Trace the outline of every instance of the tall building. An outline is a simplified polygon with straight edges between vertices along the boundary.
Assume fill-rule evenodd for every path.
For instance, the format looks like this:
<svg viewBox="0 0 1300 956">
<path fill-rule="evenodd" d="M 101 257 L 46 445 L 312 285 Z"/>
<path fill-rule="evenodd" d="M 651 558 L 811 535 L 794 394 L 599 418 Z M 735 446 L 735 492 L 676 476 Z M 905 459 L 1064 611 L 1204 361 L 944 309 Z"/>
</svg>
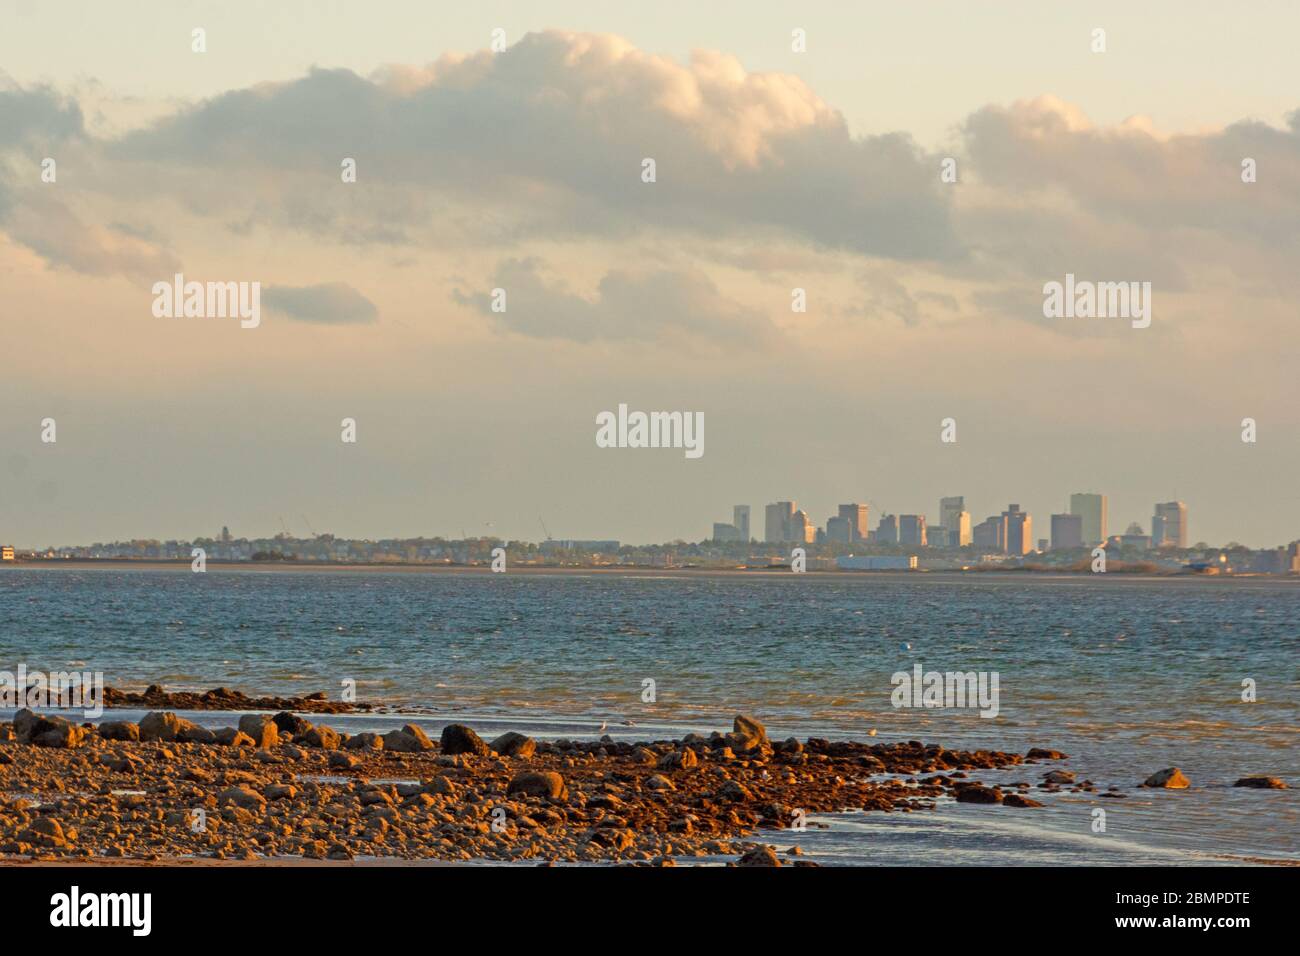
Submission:
<svg viewBox="0 0 1300 956">
<path fill-rule="evenodd" d="M 855 540 L 852 535 L 853 529 L 848 518 L 841 516 L 836 516 L 828 519 L 826 529 L 826 539 L 831 542 L 847 544 L 851 543 Z"/>
<path fill-rule="evenodd" d="M 1032 518 L 1028 513 L 1021 511 L 1018 504 L 1011 503 L 1002 516 L 1006 523 L 1006 543 L 1005 552 L 1012 555 L 1022 556 L 1033 550 L 1032 525 Z"/>
<path fill-rule="evenodd" d="M 1005 516 L 992 516 L 973 528 L 973 543 L 976 547 L 998 552 L 1005 552 L 1007 535 L 1007 521 Z"/>
<path fill-rule="evenodd" d="M 945 545 L 951 547 L 962 547 L 972 543 L 972 533 L 969 513 L 964 508 L 964 496 L 959 496 L 940 498 L 940 524 L 947 532 Z"/>
<path fill-rule="evenodd" d="M 922 547 L 926 546 L 927 540 L 925 519 L 924 515 L 900 515 L 898 522 L 899 544 Z"/>
<path fill-rule="evenodd" d="M 1151 540 L 1153 548 L 1166 547 L 1186 548 L 1188 540 L 1187 517 L 1187 507 L 1181 500 L 1156 504 L 1152 524 Z"/>
<path fill-rule="evenodd" d="M 735 542 L 743 540 L 740 536 L 738 529 L 732 524 L 714 522 L 713 527 L 712 540 L 716 542 Z"/>
<path fill-rule="evenodd" d="M 883 515 L 879 522 L 874 541 L 879 544 L 899 544 L 899 525 L 897 515 Z"/>
<path fill-rule="evenodd" d="M 750 505 L 735 505 L 733 508 L 733 524 L 738 533 L 739 540 L 748 543 L 750 540 Z"/>
<path fill-rule="evenodd" d="M 1069 514 L 1079 516 L 1082 520 L 1082 544 L 1092 548 L 1107 541 L 1108 504 L 1106 495 L 1090 493 L 1077 493 L 1070 496 Z"/>
<path fill-rule="evenodd" d="M 792 539 L 790 522 L 795 512 L 794 501 L 779 501 L 772 504 L 767 505 L 765 511 L 765 534 L 764 541 L 768 543 L 783 543 Z"/>
<path fill-rule="evenodd" d="M 1051 534 L 1050 545 L 1052 550 L 1059 550 L 1076 549 L 1083 546 L 1083 516 L 1075 514 L 1052 514 L 1051 519 Z"/>
<path fill-rule="evenodd" d="M 788 540 L 801 544 L 807 544 L 814 543 L 816 539 L 816 528 L 805 511 L 799 509 L 790 517 L 790 532 Z"/>
<path fill-rule="evenodd" d="M 850 523 L 850 542 L 866 541 L 869 530 L 868 522 L 869 518 L 869 508 L 866 504 L 853 503 L 838 505 L 838 517 L 845 519 Z"/>
</svg>

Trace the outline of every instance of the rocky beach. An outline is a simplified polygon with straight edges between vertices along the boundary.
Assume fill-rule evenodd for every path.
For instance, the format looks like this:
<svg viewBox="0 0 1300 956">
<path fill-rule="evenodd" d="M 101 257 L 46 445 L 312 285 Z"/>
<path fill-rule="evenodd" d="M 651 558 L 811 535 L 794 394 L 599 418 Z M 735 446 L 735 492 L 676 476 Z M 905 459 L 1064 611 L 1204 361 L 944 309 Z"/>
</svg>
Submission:
<svg viewBox="0 0 1300 956">
<path fill-rule="evenodd" d="M 1037 748 L 1025 753 L 948 750 L 938 744 L 769 739 L 762 722 L 738 714 L 730 731 L 658 741 L 560 740 L 541 742 L 511 731 L 486 742 L 465 724 L 447 724 L 436 741 L 412 723 L 388 732 L 343 734 L 294 712 L 242 714 L 234 726 L 212 730 L 165 711 L 151 711 L 137 723 L 106 719 L 96 726 L 21 710 L 0 731 L 0 855 L 25 860 L 269 860 L 295 858 L 344 861 L 358 859 L 669 864 L 682 859 L 712 858 L 744 865 L 810 864 L 794 855 L 779 855 L 763 841 L 763 833 L 813 825 L 808 816 L 852 810 L 904 813 L 931 810 L 940 799 L 1029 810 L 1041 805 L 1028 792 L 1097 789 L 1064 769 L 1049 770 L 1033 785 L 1031 763 L 1065 760 L 1061 752 Z M 1000 786 L 982 783 L 979 773 L 1026 765 L 1024 779 Z"/>
</svg>

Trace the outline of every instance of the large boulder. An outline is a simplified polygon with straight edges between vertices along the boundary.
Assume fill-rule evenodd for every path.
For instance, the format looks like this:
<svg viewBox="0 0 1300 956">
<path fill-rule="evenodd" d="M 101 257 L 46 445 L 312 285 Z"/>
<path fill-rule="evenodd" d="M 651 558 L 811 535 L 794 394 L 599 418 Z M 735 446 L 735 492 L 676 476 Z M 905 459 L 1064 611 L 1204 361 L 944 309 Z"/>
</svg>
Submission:
<svg viewBox="0 0 1300 956">
<path fill-rule="evenodd" d="M 1239 779 L 1234 783 L 1234 787 L 1240 787 L 1262 789 L 1287 789 L 1288 785 L 1281 778 L 1269 776 L 1250 776 Z"/>
<path fill-rule="evenodd" d="M 193 726 L 190 722 L 177 717 L 174 713 L 167 711 L 160 712 L 148 712 L 140 722 L 139 729 L 140 741 L 172 741 L 176 740 L 178 732 L 189 726 Z"/>
<path fill-rule="evenodd" d="M 549 771 L 545 772 L 525 772 L 515 775 L 508 786 L 507 795 L 520 793 L 525 795 L 557 799 L 565 799 L 568 793 L 564 779 L 559 773 Z"/>
<path fill-rule="evenodd" d="M 362 732 L 347 738 L 343 745 L 346 750 L 381 750 L 385 748 L 385 739 L 377 734 L 370 732 Z"/>
<path fill-rule="evenodd" d="M 65 719 L 57 716 L 40 717 L 30 729 L 30 743 L 36 746 L 52 748 L 66 749 L 78 747 L 85 736 L 85 730 Z"/>
<path fill-rule="evenodd" d="M 742 715 L 737 715 L 733 722 L 733 732 L 726 735 L 726 743 L 736 754 L 747 753 L 770 746 L 764 725 L 755 719 Z"/>
<path fill-rule="evenodd" d="M 694 750 L 687 748 L 672 751 L 662 756 L 657 763 L 657 769 L 664 770 L 692 769 L 698 766 L 699 760 Z"/>
<path fill-rule="evenodd" d="M 322 749 L 329 750 L 337 750 L 340 744 L 340 734 L 328 726 L 318 725 L 296 738 L 297 742 Z"/>
<path fill-rule="evenodd" d="M 525 735 L 515 732 L 506 732 L 489 743 L 490 749 L 501 755 L 524 759 L 533 756 L 536 751 L 536 743 L 534 739 Z"/>
<path fill-rule="evenodd" d="M 383 749 L 396 752 L 413 753 L 432 750 L 434 745 L 421 728 L 412 724 L 406 724 L 402 729 L 390 732 L 382 736 L 382 743 Z"/>
<path fill-rule="evenodd" d="M 258 748 L 266 748 L 276 746 L 279 742 L 279 728 L 272 717 L 264 714 L 246 714 L 240 717 L 238 730 L 250 737 Z"/>
<path fill-rule="evenodd" d="M 176 741 L 204 744 L 215 744 L 217 740 L 215 733 L 209 729 L 189 722 L 188 726 L 181 727 L 176 734 Z"/>
<path fill-rule="evenodd" d="M 778 867 L 782 865 L 773 848 L 765 845 L 760 845 L 748 849 L 739 859 L 736 865 L 745 866 Z"/>
<path fill-rule="evenodd" d="M 139 727 L 136 723 L 122 721 L 100 723 L 98 730 L 100 736 L 105 739 L 110 740 L 134 742 L 140 740 L 140 732 Z"/>
<path fill-rule="evenodd" d="M 1147 778 L 1141 786 L 1150 788 L 1183 789 L 1190 787 L 1190 782 L 1179 768 L 1173 767 L 1158 772 Z"/>
<path fill-rule="evenodd" d="M 489 751 L 487 744 L 468 726 L 461 724 L 450 724 L 442 729 L 440 741 L 441 754 L 450 755 L 464 754 L 487 755 Z"/>
<path fill-rule="evenodd" d="M 253 739 L 235 728 L 227 727 L 217 730 L 214 734 L 215 742 L 226 746 L 247 747 L 254 747 L 255 743 Z"/>
<path fill-rule="evenodd" d="M 285 736 L 292 737 L 307 733 L 313 726 L 309 721 L 297 715 L 287 711 L 283 711 L 274 715 L 272 719 L 280 733 Z"/>
</svg>

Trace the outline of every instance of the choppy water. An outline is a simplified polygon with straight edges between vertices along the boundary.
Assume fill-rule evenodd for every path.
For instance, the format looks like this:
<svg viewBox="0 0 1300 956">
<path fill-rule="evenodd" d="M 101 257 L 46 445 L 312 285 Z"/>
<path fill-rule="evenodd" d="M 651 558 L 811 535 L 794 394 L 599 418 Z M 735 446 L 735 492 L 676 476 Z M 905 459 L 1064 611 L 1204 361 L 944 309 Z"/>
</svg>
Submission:
<svg viewBox="0 0 1300 956">
<path fill-rule="evenodd" d="M 481 729 L 517 729 L 548 736 L 593 736 L 602 721 L 615 736 L 642 739 L 727 727 L 736 711 L 759 715 L 773 735 L 861 736 L 876 727 L 879 740 L 912 739 L 1022 751 L 1033 744 L 1065 750 L 1080 779 L 1126 787 L 1127 800 L 1060 793 L 1041 811 L 949 805 L 932 814 L 836 815 L 831 828 L 790 837 L 825 862 L 937 863 L 1210 862 L 1249 858 L 1300 860 L 1300 803 L 1296 790 L 1260 792 L 1231 788 L 1240 775 L 1267 773 L 1298 785 L 1295 743 L 1300 723 L 1300 587 L 1288 581 L 966 575 L 696 576 L 208 571 L 10 569 L 0 573 L 0 669 L 97 669 L 114 687 L 200 689 L 223 685 L 254 693 L 340 692 L 343 680 L 356 680 L 359 695 L 417 715 L 434 731 L 446 719 L 468 717 Z M 998 672 L 1000 715 L 984 720 L 975 711 L 893 709 L 891 675 L 918 663 L 928 670 Z M 1127 791 L 1151 772 L 1176 764 L 1195 784 L 1186 792 Z M 1038 780 L 1041 767 L 987 775 L 990 780 Z M 1256 681 L 1258 702 L 1242 703 L 1242 680 Z M 354 717 L 330 722 L 391 724 L 393 717 Z M 1092 832 L 1096 807 L 1107 810 L 1105 834 Z M 642 702 L 645 680 L 655 681 L 655 702 Z"/>
</svg>

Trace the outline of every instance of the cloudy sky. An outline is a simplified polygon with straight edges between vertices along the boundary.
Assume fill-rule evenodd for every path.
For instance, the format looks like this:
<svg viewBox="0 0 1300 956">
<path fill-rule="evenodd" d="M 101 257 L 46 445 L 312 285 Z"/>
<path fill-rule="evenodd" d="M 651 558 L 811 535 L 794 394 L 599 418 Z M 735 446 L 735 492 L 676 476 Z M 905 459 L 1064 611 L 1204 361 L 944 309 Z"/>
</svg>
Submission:
<svg viewBox="0 0 1300 956">
<path fill-rule="evenodd" d="M 1246 9 L 1183 3 L 1048 5 L 674 3 L 137 3 L 132 5 L 0 2 L 0 540 L 24 547 L 197 534 L 324 530 L 347 536 L 484 533 L 538 539 L 540 515 L 555 536 L 699 540 L 737 504 L 795 498 L 820 524 L 839 501 L 866 500 L 879 512 L 936 514 L 940 495 L 963 494 L 976 522 L 1014 501 L 1034 513 L 1036 538 L 1076 490 L 1108 493 L 1113 531 L 1150 520 L 1153 501 L 1186 500 L 1193 540 L 1273 545 L 1300 537 L 1300 428 L 1295 371 L 1300 347 L 1300 70 L 1293 51 L 1300 7 L 1259 2 Z M 594 416 L 617 407 L 704 412 L 706 454 L 597 448 Z M 1043 284 L 1065 277 L 1152 283 L 1152 325 L 1137 330 L 1125 319 L 1044 319 Z M 179 271 L 191 280 L 261 282 L 263 322 L 154 317 L 152 286 Z M 357 419 L 357 444 L 340 442 L 342 418 Z M 938 441 L 945 417 L 957 419 L 957 443 Z M 1258 442 L 1240 441 L 1244 417 L 1258 421 Z M 57 443 L 40 442 L 43 418 L 57 421 Z M 489 308 L 494 287 L 508 291 L 504 314 Z M 807 312 L 791 311 L 793 288 L 806 289 Z M 1242 160 L 1253 159 L 1258 181 L 1242 182 Z M 655 159 L 656 182 L 642 182 L 643 159 Z M 206 30 L 206 52 L 193 52 L 193 29 Z M 806 31 L 806 52 L 792 51 L 793 30 Z"/>
</svg>

